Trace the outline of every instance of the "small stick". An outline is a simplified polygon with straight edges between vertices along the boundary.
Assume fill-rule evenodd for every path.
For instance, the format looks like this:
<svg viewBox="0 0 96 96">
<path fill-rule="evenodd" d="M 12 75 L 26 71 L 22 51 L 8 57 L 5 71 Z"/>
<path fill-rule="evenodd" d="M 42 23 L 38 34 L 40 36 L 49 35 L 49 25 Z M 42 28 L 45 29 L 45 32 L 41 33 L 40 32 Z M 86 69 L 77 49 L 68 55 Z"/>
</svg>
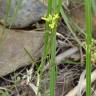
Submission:
<svg viewBox="0 0 96 96">
<path fill-rule="evenodd" d="M 78 88 L 78 84 L 77 86 L 73 88 L 70 92 L 65 95 L 66 96 L 76 96 L 78 93 L 77 94 L 78 90 L 77 92 Z M 96 79 L 96 69 L 92 72 L 91 77 L 91 83 L 93 83 Z M 83 91 L 86 87 L 86 80 L 87 79 L 83 80 L 82 85 L 82 89 Z"/>
<path fill-rule="evenodd" d="M 55 61 L 56 59 L 56 63 L 57 65 L 61 63 L 62 61 L 63 60 L 68 57 L 70 57 L 70 56 L 78 51 L 78 48 L 76 47 L 72 47 L 74 48 L 71 48 L 57 56 L 56 57 Z M 49 63 L 48 61 L 45 67 L 44 66 L 44 71 L 48 69 L 49 67 Z"/>
</svg>

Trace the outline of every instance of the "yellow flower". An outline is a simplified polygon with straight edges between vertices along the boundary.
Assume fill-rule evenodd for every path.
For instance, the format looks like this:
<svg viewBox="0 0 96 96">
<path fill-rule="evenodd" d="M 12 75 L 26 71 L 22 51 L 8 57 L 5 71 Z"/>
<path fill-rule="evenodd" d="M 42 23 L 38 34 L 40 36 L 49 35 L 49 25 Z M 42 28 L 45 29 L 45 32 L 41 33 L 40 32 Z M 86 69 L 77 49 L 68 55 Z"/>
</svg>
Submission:
<svg viewBox="0 0 96 96">
<path fill-rule="evenodd" d="M 55 25 L 55 22 L 53 22 L 49 24 L 49 27 L 52 29 L 54 29 Z"/>
<path fill-rule="evenodd" d="M 42 19 L 48 22 L 49 22 L 49 26 L 51 29 L 55 29 L 54 28 L 57 23 L 57 19 L 58 21 L 59 15 L 57 14 L 53 14 L 55 15 L 48 14 L 50 15 L 42 17 Z"/>
<path fill-rule="evenodd" d="M 59 17 L 59 15 L 58 14 L 54 14 L 53 19 L 53 20 L 57 20 Z"/>
<path fill-rule="evenodd" d="M 48 22 L 52 21 L 52 15 L 48 14 L 50 15 L 42 17 L 42 19 Z"/>
</svg>

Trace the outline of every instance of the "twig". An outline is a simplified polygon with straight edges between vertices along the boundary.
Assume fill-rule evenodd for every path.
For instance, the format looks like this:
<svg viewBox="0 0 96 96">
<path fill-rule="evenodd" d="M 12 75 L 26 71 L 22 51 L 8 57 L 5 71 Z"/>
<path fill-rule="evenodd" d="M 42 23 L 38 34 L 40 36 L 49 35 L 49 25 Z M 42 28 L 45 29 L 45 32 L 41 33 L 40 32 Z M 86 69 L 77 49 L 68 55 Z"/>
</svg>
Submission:
<svg viewBox="0 0 96 96">
<path fill-rule="evenodd" d="M 57 65 L 61 63 L 62 61 L 63 60 L 68 57 L 70 57 L 70 56 L 78 51 L 78 48 L 76 47 L 72 47 L 74 48 L 71 48 L 57 56 L 56 59 L 56 63 Z M 44 71 L 48 69 L 49 67 L 49 63 L 48 61 L 45 67 L 44 66 Z"/>
<path fill-rule="evenodd" d="M 81 75 L 77 86 L 78 86 L 77 92 L 77 96 L 82 96 L 82 82 L 84 81 L 86 74 L 86 70 L 84 70 Z"/>
<path fill-rule="evenodd" d="M 62 60 L 63 60 L 68 57 L 70 57 L 70 56 L 78 51 L 78 48 L 76 47 L 74 47 L 67 50 L 67 51 L 62 53 L 56 57 L 56 63 L 58 64 L 62 62 Z"/>
<path fill-rule="evenodd" d="M 77 94 L 78 85 L 75 87 L 67 94 L 64 96 L 76 96 Z M 96 70 L 94 70 L 91 75 L 91 83 L 93 83 L 96 79 Z M 83 91 L 86 87 L 86 80 L 87 79 L 83 80 L 82 85 L 82 89 Z"/>
</svg>

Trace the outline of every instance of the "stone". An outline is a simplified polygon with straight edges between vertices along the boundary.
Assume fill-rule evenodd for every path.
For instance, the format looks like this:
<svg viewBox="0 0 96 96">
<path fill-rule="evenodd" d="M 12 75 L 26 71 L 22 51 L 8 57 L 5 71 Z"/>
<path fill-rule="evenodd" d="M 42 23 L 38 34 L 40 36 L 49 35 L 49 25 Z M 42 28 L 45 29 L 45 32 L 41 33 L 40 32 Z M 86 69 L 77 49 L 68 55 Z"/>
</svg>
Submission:
<svg viewBox="0 0 96 96">
<path fill-rule="evenodd" d="M 27 53 L 24 49 L 25 48 L 30 54 L 34 60 L 36 60 L 41 56 L 43 49 L 42 51 L 43 46 L 44 32 L 42 31 L 29 30 L 17 29 L 9 29 L 3 27 L 5 26 L 0 25 L 0 69 L 0 76 L 2 76 L 7 75 L 7 74 L 16 70 L 21 67 L 25 66 L 31 63 L 32 60 L 31 59 Z M 32 23 L 36 22 L 36 21 L 40 20 L 40 19 L 47 11 L 47 6 L 43 4 L 40 0 L 19 0 L 17 1 L 21 2 L 19 8 L 20 9 L 17 13 L 16 18 L 14 22 L 11 27 L 14 28 L 22 28 L 26 27 Z M 5 15 L 6 4 L 6 0 L 1 0 L 0 5 L 1 3 L 0 16 L 0 21 L 3 25 L 5 23 L 4 21 L 6 14 Z M 6 25 L 9 26 L 11 21 L 9 20 L 13 18 L 12 17 L 14 13 L 14 8 L 18 8 L 16 6 L 17 3 L 15 2 L 18 0 L 11 0 L 11 5 L 9 13 L 9 17 L 7 19 Z"/>
<path fill-rule="evenodd" d="M 20 30 L 10 29 L 10 30 L 6 28 L 5 30 L 4 27 L 0 25 L 0 76 L 3 76 L 9 73 L 14 71 L 19 68 L 26 65 L 30 64 L 32 60 L 31 59 L 27 52 L 23 49 L 25 48 L 30 54 L 34 60 L 38 59 L 39 57 L 40 55 L 41 57 L 42 52 L 43 40 L 44 32 L 43 31 L 39 31 L 29 30 L 31 31 L 24 30 Z M 4 32 L 3 36 L 2 33 L 2 32 Z"/>
<path fill-rule="evenodd" d="M 0 21 L 1 23 L 6 25 L 7 26 L 11 26 L 13 28 L 22 28 L 26 27 L 35 22 L 36 22 L 42 18 L 40 17 L 43 17 L 46 12 L 47 8 L 40 0 L 11 0 L 9 11 L 8 10 L 7 6 L 8 7 L 7 1 L 9 0 L 0 0 Z M 7 14 L 6 12 L 6 8 L 8 12 Z"/>
<path fill-rule="evenodd" d="M 47 12 L 47 10 L 48 0 L 11 0 L 10 6 L 11 5 L 9 9 L 11 10 L 8 11 L 8 4 L 6 2 L 9 0 L 0 0 L 0 23 L 1 23 L 9 27 L 10 25 L 12 29 L 13 28 L 24 28 L 29 26 L 29 25 L 34 23 L 40 20 L 42 16 L 43 17 Z M 67 5 L 68 1 L 66 0 L 62 0 L 62 5 L 64 6 L 68 6 L 68 3 Z M 8 14 L 7 15 L 6 17 L 6 9 L 7 7 L 7 11 L 10 13 Z"/>
</svg>

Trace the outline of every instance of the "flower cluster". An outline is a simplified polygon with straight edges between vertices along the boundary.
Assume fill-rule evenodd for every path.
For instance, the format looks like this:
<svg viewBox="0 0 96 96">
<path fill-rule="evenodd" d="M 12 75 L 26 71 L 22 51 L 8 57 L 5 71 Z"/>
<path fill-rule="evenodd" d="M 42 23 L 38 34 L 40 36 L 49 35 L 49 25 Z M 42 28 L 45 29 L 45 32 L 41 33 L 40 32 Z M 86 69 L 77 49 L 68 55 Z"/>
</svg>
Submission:
<svg viewBox="0 0 96 96">
<path fill-rule="evenodd" d="M 50 28 L 53 29 L 57 26 L 57 22 L 59 18 L 59 16 L 60 15 L 56 14 L 53 15 L 50 14 L 47 16 L 41 18 L 46 21 L 47 22 L 48 22 Z"/>
</svg>

